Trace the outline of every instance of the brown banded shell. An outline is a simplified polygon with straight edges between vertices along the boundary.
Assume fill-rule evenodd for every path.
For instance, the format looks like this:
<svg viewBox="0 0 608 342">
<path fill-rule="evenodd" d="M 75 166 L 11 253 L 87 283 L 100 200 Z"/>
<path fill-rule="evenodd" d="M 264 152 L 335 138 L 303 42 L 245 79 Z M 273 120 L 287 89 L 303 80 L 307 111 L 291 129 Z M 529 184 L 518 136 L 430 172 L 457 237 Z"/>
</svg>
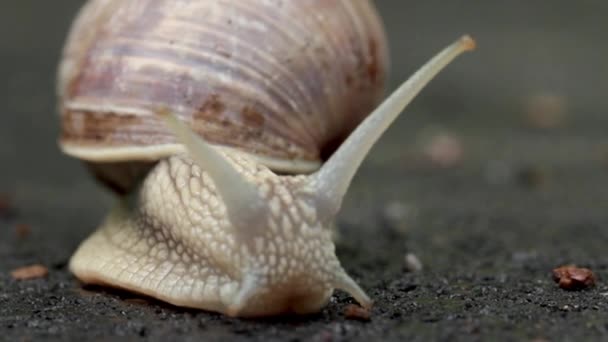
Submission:
<svg viewBox="0 0 608 342">
<path fill-rule="evenodd" d="M 61 148 L 68 154 L 86 161 L 93 166 L 98 176 L 119 188 L 128 188 L 136 176 L 157 160 L 181 151 L 181 147 L 153 112 L 168 108 L 212 144 L 234 148 L 257 157 L 274 170 L 293 172 L 313 171 L 376 105 L 382 96 L 387 70 L 387 46 L 382 24 L 370 0 L 89 0 L 81 11 L 68 38 L 59 71 L 58 89 L 62 122 Z"/>
</svg>

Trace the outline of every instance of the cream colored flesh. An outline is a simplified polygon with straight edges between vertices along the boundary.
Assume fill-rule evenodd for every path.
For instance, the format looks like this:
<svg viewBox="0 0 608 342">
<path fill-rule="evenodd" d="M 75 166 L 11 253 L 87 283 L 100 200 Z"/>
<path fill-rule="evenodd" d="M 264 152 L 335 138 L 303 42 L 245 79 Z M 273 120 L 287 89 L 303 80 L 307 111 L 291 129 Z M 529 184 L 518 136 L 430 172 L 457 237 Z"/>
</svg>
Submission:
<svg viewBox="0 0 608 342">
<path fill-rule="evenodd" d="M 113 210 L 98 230 L 80 246 L 70 262 L 70 270 L 83 282 L 109 285 L 142 293 L 176 305 L 203 309 L 241 316 L 262 316 L 289 312 L 306 313 L 318 311 L 326 304 L 335 287 L 361 290 L 345 275 L 335 255 L 331 229 L 320 225 L 315 208 L 306 201 L 305 176 L 278 176 L 244 155 L 223 154 L 247 180 L 258 186 L 263 199 L 268 204 L 269 214 L 260 234 L 249 241 L 241 241 L 236 227 L 232 226 L 226 215 L 226 208 L 209 176 L 185 156 L 175 156 L 161 161 L 150 173 L 129 203 L 125 202 Z M 363 292 L 352 294 L 359 299 L 368 299 Z M 304 197 L 297 199 L 297 193 L 302 193 Z"/>
<path fill-rule="evenodd" d="M 81 146 L 76 143 L 60 142 L 60 149 L 66 154 L 82 160 L 93 162 L 109 163 L 127 161 L 155 161 L 173 155 L 186 152 L 186 150 L 182 144 L 170 144 L 147 146 L 102 147 L 98 146 Z M 261 164 L 266 166 L 275 171 L 289 173 L 311 173 L 318 169 L 321 165 L 320 161 L 293 160 L 274 158 L 241 151 Z M 218 149 L 233 150 L 233 148 L 215 145 Z"/>
<path fill-rule="evenodd" d="M 373 302 L 344 271 L 335 255 L 331 227 L 351 180 L 365 155 L 388 126 L 430 79 L 462 52 L 473 49 L 475 45 L 471 38 L 463 37 L 433 58 L 407 81 L 359 126 L 319 171 L 311 175 L 285 176 L 277 175 L 248 155 L 231 150 L 214 148 L 168 111 L 159 114 L 178 140 L 186 146 L 188 154 L 173 156 L 160 160 L 131 198 L 112 211 L 100 228 L 80 246 L 70 262 L 70 268 L 82 281 L 115 286 L 141 292 L 174 304 L 221 312 L 234 316 L 263 316 L 289 312 L 308 313 L 320 310 L 336 288 L 348 292 L 362 305 L 369 308 Z"/>
</svg>

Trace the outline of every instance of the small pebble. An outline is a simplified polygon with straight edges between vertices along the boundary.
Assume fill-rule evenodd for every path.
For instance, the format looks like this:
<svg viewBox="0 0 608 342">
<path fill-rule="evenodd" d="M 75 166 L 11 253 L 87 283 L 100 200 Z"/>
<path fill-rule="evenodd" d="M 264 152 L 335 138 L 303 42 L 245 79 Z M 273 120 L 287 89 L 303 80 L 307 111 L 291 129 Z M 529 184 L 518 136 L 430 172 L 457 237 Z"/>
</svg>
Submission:
<svg viewBox="0 0 608 342">
<path fill-rule="evenodd" d="M 416 209 L 402 202 L 398 201 L 392 201 L 387 204 L 384 208 L 382 212 L 382 218 L 385 224 L 399 233 L 404 235 L 407 233 L 408 221 L 416 216 Z"/>
<path fill-rule="evenodd" d="M 540 188 L 548 183 L 549 177 L 548 172 L 542 168 L 537 166 L 527 166 L 523 167 L 517 172 L 516 177 L 519 184 L 527 188 L 533 189 L 534 188 Z"/>
<path fill-rule="evenodd" d="M 358 320 L 363 321 L 370 321 L 371 317 L 370 311 L 369 310 L 357 305 L 353 304 L 350 304 L 345 307 L 344 311 L 344 315 L 346 319 Z"/>
<path fill-rule="evenodd" d="M 411 253 L 407 253 L 405 257 L 406 268 L 410 271 L 413 272 L 417 272 L 422 270 L 423 266 L 421 262 L 417 256 L 415 254 Z"/>
<path fill-rule="evenodd" d="M 13 208 L 12 207 L 11 201 L 9 196 L 5 194 L 0 193 L 0 218 L 10 216 L 11 213 Z"/>
<path fill-rule="evenodd" d="M 526 123 L 534 128 L 547 129 L 558 127 L 565 121 L 566 113 L 566 99 L 562 96 L 548 92 L 533 94 L 525 100 L 524 108 Z"/>
<path fill-rule="evenodd" d="M 462 161 L 464 154 L 464 149 L 460 140 L 451 134 L 445 133 L 439 133 L 430 138 L 430 140 L 424 148 L 423 151 L 426 156 L 430 161 L 439 166 L 445 168 L 456 166 L 458 164 Z"/>
<path fill-rule="evenodd" d="M 40 278 L 44 277 L 48 275 L 48 271 L 47 267 L 39 264 L 32 265 L 23 267 L 15 269 L 16 270 L 11 271 L 11 275 L 13 279 L 20 280 L 26 280 Z"/>
<path fill-rule="evenodd" d="M 553 277 L 554 281 L 558 283 L 560 288 L 567 290 L 579 290 L 594 286 L 596 281 L 594 273 L 590 270 L 586 268 L 580 268 L 573 265 L 566 265 L 553 269 Z"/>
<path fill-rule="evenodd" d="M 26 238 L 30 235 L 31 229 L 30 225 L 22 223 L 19 223 L 15 225 L 15 232 L 16 236 L 20 239 L 24 239 Z"/>
</svg>

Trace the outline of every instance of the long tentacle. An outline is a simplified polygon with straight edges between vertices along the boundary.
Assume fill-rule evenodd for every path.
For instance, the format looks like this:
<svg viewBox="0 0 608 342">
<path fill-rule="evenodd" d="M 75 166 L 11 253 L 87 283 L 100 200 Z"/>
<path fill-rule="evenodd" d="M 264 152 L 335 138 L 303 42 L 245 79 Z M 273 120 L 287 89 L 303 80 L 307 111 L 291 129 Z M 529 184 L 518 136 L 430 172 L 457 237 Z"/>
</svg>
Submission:
<svg viewBox="0 0 608 342">
<path fill-rule="evenodd" d="M 475 48 L 475 41 L 468 36 L 464 36 L 440 52 L 423 66 L 405 82 L 372 113 L 365 119 L 323 166 L 317 173 L 312 176 L 311 183 L 319 197 L 319 207 L 326 211 L 327 217 L 333 217 L 340 207 L 343 198 L 357 170 L 370 149 L 388 127 L 420 91 L 444 68 L 460 54 Z"/>
</svg>

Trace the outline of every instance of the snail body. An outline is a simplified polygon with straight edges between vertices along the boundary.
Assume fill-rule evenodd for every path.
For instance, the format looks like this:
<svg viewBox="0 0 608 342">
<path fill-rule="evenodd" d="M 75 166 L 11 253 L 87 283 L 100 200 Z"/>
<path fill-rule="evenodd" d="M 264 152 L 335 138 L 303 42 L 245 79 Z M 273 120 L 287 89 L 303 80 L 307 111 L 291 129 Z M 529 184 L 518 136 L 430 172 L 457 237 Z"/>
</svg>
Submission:
<svg viewBox="0 0 608 342">
<path fill-rule="evenodd" d="M 89 0 L 82 9 L 67 40 L 59 70 L 58 90 L 62 123 L 61 150 L 86 162 L 99 179 L 122 195 L 118 203 L 94 234 L 82 243 L 70 261 L 70 269 L 81 281 L 128 289 L 178 305 L 220 312 L 233 316 L 264 316 L 290 312 L 309 313 L 321 310 L 337 287 L 351 294 L 361 305 L 369 307 L 372 301 L 342 267 L 335 254 L 331 227 L 354 173 L 373 144 L 421 88 L 452 59 L 475 44 L 466 36 L 442 51 L 371 114 L 383 91 L 387 68 L 387 47 L 381 22 L 370 1 L 310 0 L 306 1 L 118 0 Z"/>
</svg>

